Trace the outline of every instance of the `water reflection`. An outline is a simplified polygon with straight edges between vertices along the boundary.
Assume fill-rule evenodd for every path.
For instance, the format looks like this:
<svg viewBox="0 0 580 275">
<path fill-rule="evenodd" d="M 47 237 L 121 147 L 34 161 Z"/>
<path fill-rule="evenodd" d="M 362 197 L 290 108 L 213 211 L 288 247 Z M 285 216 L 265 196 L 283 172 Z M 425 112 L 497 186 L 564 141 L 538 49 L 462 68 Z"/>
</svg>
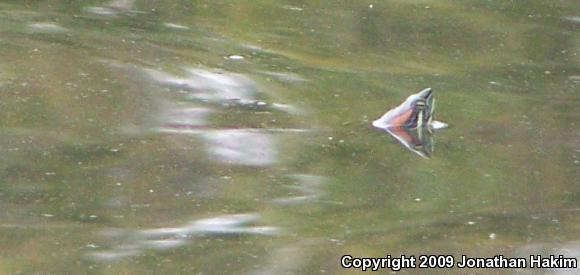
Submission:
<svg viewBox="0 0 580 275">
<path fill-rule="evenodd" d="M 207 143 L 208 158 L 220 162 L 231 165 L 262 166 L 269 166 L 276 163 L 278 156 L 276 137 L 272 132 L 280 132 L 303 131 L 302 129 L 281 129 L 265 128 L 261 129 L 253 128 L 242 129 L 220 128 L 208 125 L 207 120 L 209 115 L 227 107 L 239 107 L 265 111 L 272 110 L 277 110 L 296 115 L 297 109 L 291 105 L 273 102 L 269 103 L 257 99 L 260 92 L 255 82 L 245 75 L 221 70 L 214 70 L 189 68 L 185 70 L 187 76 L 181 77 L 158 70 L 144 69 L 148 76 L 157 84 L 171 89 L 187 100 L 199 103 L 218 103 L 211 106 L 217 111 L 208 108 L 192 107 L 171 107 L 179 104 L 166 104 L 164 120 L 156 130 L 163 133 L 178 134 L 197 134 Z M 226 124 L 237 124 L 233 121 Z"/>
<path fill-rule="evenodd" d="M 57 24 L 53 23 L 31 23 L 33 24 L 29 24 L 29 31 L 32 33 L 49 33 L 47 34 L 54 33 L 63 33 L 68 31 L 69 30 Z"/>
<path fill-rule="evenodd" d="M 236 165 L 263 166 L 269 166 L 276 162 L 278 155 L 275 142 L 272 136 L 264 133 L 244 131 L 243 129 L 240 130 L 222 130 L 203 133 L 202 136 L 209 145 L 208 151 L 210 158 L 218 160 L 224 163 Z"/>
<path fill-rule="evenodd" d="M 376 1 L 373 6 L 355 1 L 321 2 L 236 1 L 50 1 L 0 1 L 0 120 L 1 124 L 0 202 L 4 210 L 0 237 L 4 250 L 1 274 L 54 273 L 175 273 L 190 274 L 239 273 L 343 273 L 336 261 L 341 253 L 372 254 L 419 254 L 427 252 L 478 256 L 490 253 L 514 254 L 514 250 L 529 243 L 576 250 L 578 215 L 559 213 L 546 222 L 517 218 L 520 210 L 578 209 L 577 86 L 579 82 L 575 1 L 531 1 L 522 6 L 500 1 L 463 2 L 459 1 Z M 428 85 L 441 86 L 440 111 L 456 126 L 437 137 L 439 158 L 415 162 L 412 154 L 401 154 L 399 146 L 384 144 L 388 137 L 368 129 L 369 120 L 406 95 L 410 88 Z M 209 230 L 193 225 L 201 218 L 221 217 L 219 213 L 241 213 L 269 220 Z M 425 134 L 402 128 L 390 131 L 411 148 L 432 148 Z M 78 259 L 88 251 L 93 259 L 113 259 L 145 254 L 141 259 L 102 264 Z M 507 213 L 503 219 L 485 219 L 488 213 Z M 251 237 L 227 238 L 233 230 Z M 107 235 L 101 246 L 97 232 Z"/>
<path fill-rule="evenodd" d="M 112 61 L 103 62 L 133 78 L 135 83 L 151 83 L 145 86 L 149 89 L 156 105 L 150 123 L 154 133 L 158 133 L 170 143 L 175 143 L 177 148 L 193 148 L 206 153 L 203 159 L 222 165 L 233 166 L 272 167 L 278 164 L 281 150 L 279 140 L 285 133 L 305 133 L 306 129 L 287 127 L 285 121 L 300 112 L 292 105 L 267 100 L 254 80 L 244 74 L 215 69 L 187 67 L 179 71 L 184 75 L 174 74 L 158 69 L 144 68 Z M 211 237 L 223 235 L 261 235 L 274 236 L 279 234 L 281 227 L 265 226 L 255 226 L 261 214 L 248 214 L 230 215 L 194 221 L 182 227 L 149 229 L 134 231 L 107 230 L 105 235 L 110 239 L 120 243 L 110 249 L 90 253 L 92 259 L 112 260 L 141 254 L 144 250 L 161 250 L 177 248 L 192 243 L 191 236 L 202 236 Z M 309 175 L 295 175 L 296 189 L 304 194 L 298 197 L 282 198 L 274 202 L 280 204 L 300 203 L 317 199 L 322 193 L 323 178 Z M 187 192 L 187 196 L 193 195 L 197 198 L 212 199 L 219 193 L 218 188 L 230 188 L 224 184 L 218 185 L 213 179 L 216 175 L 209 173 L 194 190 L 211 190 L 211 196 L 201 195 L 209 192 Z M 227 179 L 229 187 L 237 183 L 228 176 L 224 176 L 219 179 Z M 278 127 L 267 126 L 263 121 L 274 122 Z M 245 128 L 239 126 L 245 120 L 250 120 Z M 191 146 L 194 139 L 202 142 Z M 301 80 L 300 76 L 293 76 L 294 80 Z M 251 121 L 252 116 L 257 117 L 256 122 Z M 239 115 L 222 117 L 231 113 Z"/>
<path fill-rule="evenodd" d="M 324 184 L 328 180 L 324 177 L 314 175 L 300 174 L 289 176 L 296 182 L 292 185 L 287 186 L 287 188 L 299 191 L 300 194 L 294 196 L 274 199 L 273 202 L 277 204 L 284 205 L 302 204 L 317 201 L 324 193 Z"/>
<path fill-rule="evenodd" d="M 207 118 L 212 112 L 212 110 L 208 108 L 184 106 L 180 106 L 175 104 L 166 103 L 163 112 L 164 112 L 161 116 L 161 121 L 162 125 L 158 130 L 162 132 L 166 132 L 179 133 L 185 131 L 198 129 L 207 124 Z"/>
<path fill-rule="evenodd" d="M 268 72 L 261 72 L 264 74 L 273 77 L 273 78 L 284 82 L 293 83 L 299 83 L 308 81 L 307 79 L 295 74 L 291 73 L 276 72 L 270 71 L 266 71 Z"/>
<path fill-rule="evenodd" d="M 416 128 L 402 127 L 389 127 L 384 129 L 395 138 L 406 148 L 410 151 L 424 158 L 430 158 L 434 150 L 434 144 L 432 131 L 423 127 Z"/>
<path fill-rule="evenodd" d="M 136 0 L 113 0 L 103 6 L 87 7 L 85 10 L 90 13 L 101 16 L 114 16 L 121 13 L 125 13 L 134 12 L 134 7 Z"/>
<path fill-rule="evenodd" d="M 557 243 L 530 243 L 516 249 L 516 255 L 524 258 L 529 259 L 530 255 L 540 255 L 547 258 L 551 255 L 558 257 L 560 254 L 567 258 L 576 258 L 577 261 L 580 257 L 580 241 L 569 241 L 571 242 Z M 579 268 L 544 268 L 539 270 L 541 270 L 542 274 L 580 274 Z M 536 270 L 531 269 L 527 269 L 520 272 L 523 274 L 537 274 Z"/>
<path fill-rule="evenodd" d="M 200 100 L 204 102 L 251 104 L 256 103 L 257 88 L 254 82 L 244 75 L 217 70 L 213 71 L 201 69 L 189 68 L 185 70 L 187 76 L 181 77 L 157 70 L 150 69 L 146 69 L 150 77 L 155 81 L 162 85 L 173 88 L 182 93 L 184 93 L 186 98 L 194 100 Z"/>
<path fill-rule="evenodd" d="M 256 275 L 283 274 L 299 274 L 300 272 L 309 261 L 308 261 L 312 255 L 308 252 L 315 246 L 319 246 L 323 243 L 318 239 L 304 239 L 297 242 L 273 249 L 268 252 L 268 256 L 264 262 L 265 263 L 256 263 L 254 266 L 256 269 L 247 273 L 249 274 Z"/>
<path fill-rule="evenodd" d="M 183 70 L 187 75 L 183 77 L 155 69 L 143 69 L 152 81 L 181 95 L 186 100 L 201 103 L 211 103 L 223 106 L 243 107 L 262 110 L 275 110 L 285 112 L 291 114 L 300 114 L 300 110 L 294 106 L 287 104 L 276 102 L 269 103 L 259 98 L 265 96 L 252 79 L 242 74 L 229 72 L 227 71 L 196 68 L 187 68 Z M 266 75 L 272 76 L 280 79 L 284 81 L 297 82 L 301 82 L 306 80 L 299 76 L 291 74 L 275 72 L 267 72 Z"/>
<path fill-rule="evenodd" d="M 186 26 L 179 24 L 166 22 L 164 25 L 169 28 L 179 30 L 188 30 L 191 29 L 187 26 Z"/>
<path fill-rule="evenodd" d="M 136 231 L 113 229 L 106 229 L 100 233 L 112 244 L 110 249 L 106 250 L 101 250 L 89 253 L 88 257 L 98 260 L 118 260 L 127 257 L 138 255 L 148 250 L 162 250 L 171 249 L 183 246 L 195 240 L 193 237 L 226 236 L 254 235 L 274 236 L 280 234 L 280 228 L 269 226 L 260 226 L 256 225 L 260 219 L 259 214 L 236 214 L 234 215 L 224 215 L 205 219 L 195 220 L 185 225 L 180 227 L 145 229 Z"/>
</svg>

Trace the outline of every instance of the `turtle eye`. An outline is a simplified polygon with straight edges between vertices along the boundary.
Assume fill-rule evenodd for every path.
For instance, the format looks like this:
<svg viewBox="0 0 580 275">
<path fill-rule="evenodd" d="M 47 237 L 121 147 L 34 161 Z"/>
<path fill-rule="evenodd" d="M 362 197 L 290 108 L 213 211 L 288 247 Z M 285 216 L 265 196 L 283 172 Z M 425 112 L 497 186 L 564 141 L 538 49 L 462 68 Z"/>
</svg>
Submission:
<svg viewBox="0 0 580 275">
<path fill-rule="evenodd" d="M 417 101 L 415 104 L 415 106 L 421 109 L 424 109 L 425 105 L 425 101 Z"/>
</svg>

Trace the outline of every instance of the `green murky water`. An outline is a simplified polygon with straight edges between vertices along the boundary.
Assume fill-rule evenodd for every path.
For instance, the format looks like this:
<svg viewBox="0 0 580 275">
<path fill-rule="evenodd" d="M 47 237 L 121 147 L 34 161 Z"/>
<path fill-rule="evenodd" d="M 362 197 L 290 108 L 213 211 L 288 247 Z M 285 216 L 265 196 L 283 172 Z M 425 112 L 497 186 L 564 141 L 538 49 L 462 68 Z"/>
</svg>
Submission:
<svg viewBox="0 0 580 275">
<path fill-rule="evenodd" d="M 0 273 L 136 274 L 149 273 L 221 274 L 333 274 L 349 273 L 338 265 L 341 255 L 367 256 L 441 254 L 478 256 L 548 254 L 580 255 L 580 107 L 580 21 L 577 1 L 152 1 L 140 0 L 84 1 L 45 0 L 0 2 Z M 438 104 L 437 117 L 451 126 L 437 134 L 434 156 L 427 161 L 406 150 L 388 134 L 372 129 L 369 123 L 413 93 L 425 87 L 434 87 Z M 544 274 L 579 270 L 497 270 L 501 273 Z M 449 270 L 405 270 L 409 272 L 449 273 Z"/>
</svg>

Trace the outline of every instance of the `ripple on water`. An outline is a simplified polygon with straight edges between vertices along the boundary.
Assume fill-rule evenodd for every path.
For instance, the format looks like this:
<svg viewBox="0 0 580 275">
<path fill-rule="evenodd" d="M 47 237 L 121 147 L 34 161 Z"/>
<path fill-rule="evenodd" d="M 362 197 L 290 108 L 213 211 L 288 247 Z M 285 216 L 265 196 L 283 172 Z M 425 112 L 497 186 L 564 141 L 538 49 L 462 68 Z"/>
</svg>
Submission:
<svg viewBox="0 0 580 275">
<path fill-rule="evenodd" d="M 289 177 L 295 181 L 294 185 L 289 185 L 288 188 L 296 190 L 302 193 L 296 196 L 287 197 L 274 199 L 273 203 L 281 205 L 289 205 L 302 204 L 312 202 L 317 200 L 323 195 L 324 191 L 324 185 L 327 179 L 326 177 L 304 174 L 296 174 Z"/>
<path fill-rule="evenodd" d="M 281 234 L 279 227 L 265 226 L 256 226 L 260 219 L 259 214 L 250 213 L 246 214 L 240 214 L 226 215 L 203 219 L 193 221 L 181 227 L 147 229 L 136 231 L 126 231 L 115 229 L 104 230 L 102 235 L 108 238 L 111 243 L 119 243 L 111 249 L 91 252 L 86 255 L 90 258 L 96 260 L 108 261 L 119 260 L 128 257 L 136 256 L 148 250 L 160 251 L 177 248 L 185 245 L 190 242 L 192 237 L 203 237 L 237 235 L 251 235 L 274 236 Z"/>
</svg>

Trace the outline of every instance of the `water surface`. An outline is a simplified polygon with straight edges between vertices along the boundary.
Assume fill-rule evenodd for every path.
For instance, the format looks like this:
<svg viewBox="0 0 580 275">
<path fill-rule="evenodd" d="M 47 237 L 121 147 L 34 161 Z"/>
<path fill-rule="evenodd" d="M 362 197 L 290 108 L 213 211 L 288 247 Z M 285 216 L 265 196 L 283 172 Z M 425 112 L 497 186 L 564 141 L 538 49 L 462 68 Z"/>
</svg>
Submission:
<svg viewBox="0 0 580 275">
<path fill-rule="evenodd" d="M 349 273 L 338 266 L 340 255 L 371 256 L 438 253 L 476 256 L 550 254 L 580 255 L 580 188 L 579 62 L 579 5 L 574 1 L 465 1 L 311 1 L 145 1 L 139 0 L 83 1 L 3 1 L 0 5 L 0 196 L 0 273 L 78 273 L 295 274 Z M 373 129 L 369 123 L 411 94 L 431 86 L 437 99 L 437 117 L 451 126 L 436 134 L 434 155 L 427 161 L 406 150 L 387 134 Z M 575 272 L 551 270 L 505 270 L 497 272 L 533 274 Z"/>
</svg>

